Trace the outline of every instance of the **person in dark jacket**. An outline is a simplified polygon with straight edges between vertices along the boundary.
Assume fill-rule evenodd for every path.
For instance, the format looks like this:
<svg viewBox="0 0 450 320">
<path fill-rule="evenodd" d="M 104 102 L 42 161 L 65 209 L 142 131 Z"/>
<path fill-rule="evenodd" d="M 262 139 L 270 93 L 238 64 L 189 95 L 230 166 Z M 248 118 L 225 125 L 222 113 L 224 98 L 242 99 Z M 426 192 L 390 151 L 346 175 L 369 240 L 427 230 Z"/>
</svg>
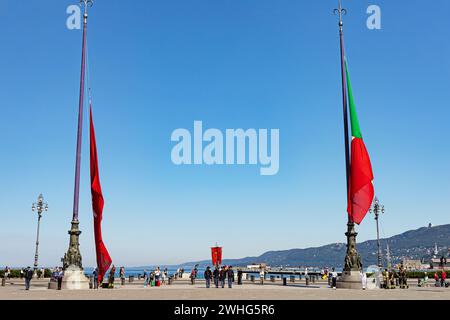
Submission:
<svg viewBox="0 0 450 320">
<path fill-rule="evenodd" d="M 219 269 L 219 280 L 222 288 L 224 288 L 225 285 L 226 273 L 225 267 Z"/>
<path fill-rule="evenodd" d="M 232 284 L 234 281 L 234 272 L 232 268 L 232 266 L 229 266 L 227 271 L 228 285 L 229 288 L 232 288 Z"/>
<path fill-rule="evenodd" d="M 242 285 L 242 279 L 243 273 L 241 269 L 238 269 L 237 273 L 238 279 L 238 285 Z"/>
<path fill-rule="evenodd" d="M 210 288 L 210 285 L 212 277 L 212 273 L 209 266 L 208 266 L 205 271 L 204 273 L 204 277 L 206 281 L 206 288 Z"/>
<path fill-rule="evenodd" d="M 31 280 L 33 276 L 33 270 L 29 267 L 27 267 L 25 271 L 24 278 L 25 276 L 25 290 L 29 290 L 31 282 Z"/>
<path fill-rule="evenodd" d="M 98 289 L 99 283 L 99 275 L 98 268 L 95 268 L 93 272 L 94 285 L 94 289 Z"/>
<path fill-rule="evenodd" d="M 219 270 L 217 266 L 216 266 L 213 272 L 214 283 L 216 288 L 220 287 L 219 286 Z"/>
</svg>

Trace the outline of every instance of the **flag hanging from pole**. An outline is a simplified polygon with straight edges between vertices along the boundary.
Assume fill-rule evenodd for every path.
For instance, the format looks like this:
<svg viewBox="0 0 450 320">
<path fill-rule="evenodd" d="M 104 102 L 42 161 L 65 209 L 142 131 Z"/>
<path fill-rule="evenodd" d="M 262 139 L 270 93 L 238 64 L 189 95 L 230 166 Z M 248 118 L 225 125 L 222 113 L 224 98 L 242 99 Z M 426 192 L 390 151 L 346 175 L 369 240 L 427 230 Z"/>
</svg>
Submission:
<svg viewBox="0 0 450 320">
<path fill-rule="evenodd" d="M 370 158 L 362 137 L 353 96 L 347 63 L 345 62 L 347 85 L 352 136 L 351 149 L 351 157 L 350 172 L 348 208 L 347 210 L 350 217 L 353 222 L 360 224 L 369 210 L 374 197 L 373 176 L 372 168 Z"/>
<path fill-rule="evenodd" d="M 222 247 L 220 247 L 216 246 L 216 247 L 211 248 L 212 260 L 212 264 L 216 266 L 222 264 Z"/>
<path fill-rule="evenodd" d="M 104 201 L 101 188 L 98 165 L 98 159 L 95 134 L 92 112 L 92 105 L 90 105 L 90 164 L 91 186 L 92 203 L 94 220 L 94 231 L 96 252 L 96 256 L 98 271 L 98 280 L 101 284 L 105 274 L 109 268 L 112 262 L 112 260 L 103 242 L 102 237 L 101 225 L 103 212 Z"/>
</svg>

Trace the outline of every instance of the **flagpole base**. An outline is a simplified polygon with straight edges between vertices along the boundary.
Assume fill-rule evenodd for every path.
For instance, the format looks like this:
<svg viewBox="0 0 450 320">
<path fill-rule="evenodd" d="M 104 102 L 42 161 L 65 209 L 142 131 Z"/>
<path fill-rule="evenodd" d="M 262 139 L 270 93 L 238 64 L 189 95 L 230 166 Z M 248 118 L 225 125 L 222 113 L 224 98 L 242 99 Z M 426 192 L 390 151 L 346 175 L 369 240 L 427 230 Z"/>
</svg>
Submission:
<svg viewBox="0 0 450 320">
<path fill-rule="evenodd" d="M 343 272 L 340 278 L 337 282 L 335 287 L 342 289 L 357 289 L 362 290 L 362 281 L 360 271 L 343 271 Z"/>
<path fill-rule="evenodd" d="M 64 276 L 63 277 L 61 286 L 61 290 L 90 290 L 89 284 L 89 280 L 84 274 L 83 270 L 76 266 L 72 265 L 67 268 L 64 272 Z M 50 281 L 48 289 L 58 290 L 58 285 L 57 281 Z"/>
<path fill-rule="evenodd" d="M 69 267 L 76 268 L 82 271 L 83 270 L 82 265 L 82 258 L 81 253 L 79 247 L 79 237 L 81 233 L 79 229 L 79 221 L 74 219 L 71 223 L 71 230 L 67 231 L 70 236 L 69 247 L 63 259 L 63 268 L 65 272 Z"/>
</svg>

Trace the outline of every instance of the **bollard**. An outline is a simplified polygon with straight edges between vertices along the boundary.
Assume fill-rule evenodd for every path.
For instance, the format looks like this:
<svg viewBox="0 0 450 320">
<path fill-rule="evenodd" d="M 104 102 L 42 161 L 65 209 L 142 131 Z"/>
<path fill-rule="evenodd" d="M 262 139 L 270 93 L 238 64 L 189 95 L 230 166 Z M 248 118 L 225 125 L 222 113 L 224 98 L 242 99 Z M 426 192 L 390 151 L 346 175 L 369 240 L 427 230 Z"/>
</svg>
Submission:
<svg viewBox="0 0 450 320">
<path fill-rule="evenodd" d="M 124 286 L 125 284 L 125 278 L 123 278 L 125 277 L 121 278 L 121 285 Z"/>
<path fill-rule="evenodd" d="M 129 279 L 129 283 L 133 283 L 134 281 L 134 276 L 131 276 L 130 274 Z"/>
<path fill-rule="evenodd" d="M 275 282 L 275 276 L 270 276 L 270 280 L 271 282 Z"/>
<path fill-rule="evenodd" d="M 89 278 L 89 289 L 93 289 L 94 285 L 94 279 L 91 275 Z"/>
<path fill-rule="evenodd" d="M 307 276 L 305 277 L 306 281 L 306 286 L 308 286 L 310 282 L 310 280 L 309 276 Z"/>
<path fill-rule="evenodd" d="M 316 275 L 312 276 L 312 283 L 314 284 L 316 281 L 316 276 L 314 276 Z"/>
<path fill-rule="evenodd" d="M 6 277 L 4 277 L 2 278 L 2 282 L 1 286 L 3 286 L 3 288 L 6 284 Z"/>
<path fill-rule="evenodd" d="M 287 278 L 283 277 L 283 286 L 287 286 Z"/>
<path fill-rule="evenodd" d="M 290 281 L 291 283 L 295 283 L 295 276 L 290 276 Z"/>
<path fill-rule="evenodd" d="M 252 275 L 249 277 L 251 278 L 251 282 L 255 282 L 255 277 L 256 276 Z"/>
</svg>

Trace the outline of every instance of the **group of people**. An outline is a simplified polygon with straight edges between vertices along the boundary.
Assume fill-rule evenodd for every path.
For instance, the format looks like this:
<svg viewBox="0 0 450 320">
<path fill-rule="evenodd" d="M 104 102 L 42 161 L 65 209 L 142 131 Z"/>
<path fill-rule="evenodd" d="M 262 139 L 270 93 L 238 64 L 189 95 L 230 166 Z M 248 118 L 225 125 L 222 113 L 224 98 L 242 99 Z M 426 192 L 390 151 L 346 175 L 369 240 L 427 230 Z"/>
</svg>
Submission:
<svg viewBox="0 0 450 320">
<path fill-rule="evenodd" d="M 204 276 L 206 284 L 206 288 L 210 288 L 211 284 L 211 281 L 214 281 L 215 288 L 219 288 L 219 284 L 224 289 L 226 281 L 228 284 L 228 288 L 232 288 L 235 277 L 234 271 L 232 266 L 224 266 L 222 267 L 216 266 L 214 270 L 212 271 L 209 265 L 204 272 Z M 242 285 L 242 270 L 237 270 L 238 285 Z"/>
<path fill-rule="evenodd" d="M 163 284 L 165 284 L 169 277 L 168 273 L 168 269 L 166 267 L 162 272 L 159 266 L 156 269 L 150 272 L 147 272 L 147 270 L 144 270 L 144 286 L 146 287 L 151 286 L 151 287 L 155 286 L 158 287 L 162 285 Z"/>
<path fill-rule="evenodd" d="M 409 288 L 407 276 L 407 272 L 403 265 L 400 265 L 398 273 L 393 269 L 391 270 L 385 269 L 382 273 L 383 280 L 382 287 L 382 288 L 387 289 L 394 289 L 397 287 L 397 283 L 396 279 L 398 279 L 398 284 L 401 289 L 405 289 Z"/>
<path fill-rule="evenodd" d="M 435 282 L 435 286 L 438 287 L 448 287 L 450 284 L 446 282 L 447 275 L 445 270 L 442 270 L 439 276 L 438 272 L 435 272 L 434 276 Z"/>
</svg>

